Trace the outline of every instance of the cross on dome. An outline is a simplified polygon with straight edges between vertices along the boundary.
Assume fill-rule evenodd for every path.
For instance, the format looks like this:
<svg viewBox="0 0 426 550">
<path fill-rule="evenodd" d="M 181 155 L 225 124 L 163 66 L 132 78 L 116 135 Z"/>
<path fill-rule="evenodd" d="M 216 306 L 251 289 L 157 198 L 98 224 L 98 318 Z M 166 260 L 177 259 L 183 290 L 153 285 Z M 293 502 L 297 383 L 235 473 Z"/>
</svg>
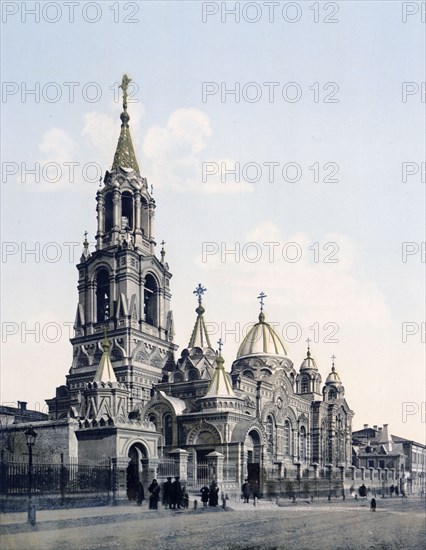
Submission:
<svg viewBox="0 0 426 550">
<path fill-rule="evenodd" d="M 195 290 L 194 289 L 193 294 L 197 295 L 199 303 L 201 304 L 203 294 L 208 290 L 200 283 L 199 283 Z"/>
<path fill-rule="evenodd" d="M 264 303 L 264 299 L 268 296 L 262 291 L 261 292 L 257 298 L 259 300 L 260 304 L 260 311 L 263 312 Z"/>
<path fill-rule="evenodd" d="M 218 345 L 218 349 L 219 355 L 221 354 L 223 346 L 223 342 L 221 338 L 219 338 L 219 340 L 217 342 Z"/>
</svg>

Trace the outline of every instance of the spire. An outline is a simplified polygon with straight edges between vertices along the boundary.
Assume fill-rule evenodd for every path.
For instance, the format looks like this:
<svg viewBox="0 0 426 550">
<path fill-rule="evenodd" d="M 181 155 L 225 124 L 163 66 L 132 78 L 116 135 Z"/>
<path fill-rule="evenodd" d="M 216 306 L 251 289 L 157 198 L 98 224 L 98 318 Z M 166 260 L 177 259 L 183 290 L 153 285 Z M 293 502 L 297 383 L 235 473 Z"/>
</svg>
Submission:
<svg viewBox="0 0 426 550">
<path fill-rule="evenodd" d="M 127 92 L 128 86 L 131 81 L 131 79 L 125 74 L 122 79 L 120 87 L 123 91 L 123 111 L 120 116 L 121 121 L 122 121 L 120 134 L 116 150 L 112 167 L 112 170 L 119 168 L 120 166 L 124 168 L 130 168 L 134 170 L 139 174 L 140 174 L 139 168 L 132 142 L 129 126 L 129 121 L 130 117 L 127 111 Z"/>
<path fill-rule="evenodd" d="M 234 392 L 232 386 L 230 379 L 224 368 L 224 359 L 219 353 L 216 359 L 216 366 L 208 389 L 204 397 L 236 397 Z"/>
<path fill-rule="evenodd" d="M 103 354 L 93 380 L 93 382 L 105 382 L 103 383 L 111 382 L 113 383 L 117 381 L 111 362 L 109 356 L 110 342 L 107 337 L 106 330 L 105 328 L 105 336 L 103 342 L 102 341 Z"/>
<path fill-rule="evenodd" d="M 206 328 L 203 316 L 205 310 L 202 304 L 202 296 L 208 290 L 199 283 L 193 293 L 197 295 L 198 299 L 198 307 L 196 308 L 197 318 L 195 324 L 188 347 L 189 348 L 198 347 L 202 348 L 207 347 L 211 347 L 209 336 Z"/>
</svg>

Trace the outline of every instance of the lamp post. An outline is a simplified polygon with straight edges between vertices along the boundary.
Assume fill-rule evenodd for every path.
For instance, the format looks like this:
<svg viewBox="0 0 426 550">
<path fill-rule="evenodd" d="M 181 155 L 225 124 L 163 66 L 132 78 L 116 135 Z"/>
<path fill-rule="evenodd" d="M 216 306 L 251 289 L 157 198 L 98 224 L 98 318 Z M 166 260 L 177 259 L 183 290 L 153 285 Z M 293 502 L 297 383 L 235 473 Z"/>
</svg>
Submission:
<svg viewBox="0 0 426 550">
<path fill-rule="evenodd" d="M 32 453 L 32 449 L 36 439 L 37 434 L 31 426 L 25 433 L 26 441 L 29 452 L 28 475 L 28 517 L 27 522 L 34 526 L 36 522 L 36 515 L 35 508 L 32 502 Z"/>
</svg>

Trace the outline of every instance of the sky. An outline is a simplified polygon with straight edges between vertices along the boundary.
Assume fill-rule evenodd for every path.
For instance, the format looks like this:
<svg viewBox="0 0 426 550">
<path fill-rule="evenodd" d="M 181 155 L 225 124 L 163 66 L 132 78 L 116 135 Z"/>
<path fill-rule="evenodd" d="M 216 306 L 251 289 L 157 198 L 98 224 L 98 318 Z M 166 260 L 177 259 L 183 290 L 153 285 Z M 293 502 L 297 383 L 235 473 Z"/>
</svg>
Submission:
<svg viewBox="0 0 426 550">
<path fill-rule="evenodd" d="M 28 407 L 45 410 L 44 399 L 53 397 L 57 386 L 63 384 L 72 360 L 70 339 L 77 302 L 77 269 L 85 229 L 93 246 L 96 224 L 95 197 L 99 178 L 111 166 L 120 128 L 118 86 L 124 72 L 132 78 L 129 102 L 130 128 L 142 175 L 149 180 L 156 202 L 155 237 L 165 241 L 166 259 L 173 274 L 171 285 L 178 353 L 187 346 L 196 317 L 193 290 L 201 282 L 207 289 L 203 302 L 213 342 L 224 340 L 223 353 L 228 371 L 249 326 L 258 320 L 258 294 L 265 291 L 265 314 L 285 343 L 288 355 L 297 370 L 305 356 L 308 337 L 324 382 L 331 368 L 332 354 L 354 415 L 353 428 L 388 423 L 391 433 L 425 442 L 425 305 L 424 284 L 425 252 L 425 17 L 420 2 L 105 2 L 2 2 L 2 166 L 1 207 L 2 253 L 2 335 L 1 402 L 28 401 Z"/>
</svg>

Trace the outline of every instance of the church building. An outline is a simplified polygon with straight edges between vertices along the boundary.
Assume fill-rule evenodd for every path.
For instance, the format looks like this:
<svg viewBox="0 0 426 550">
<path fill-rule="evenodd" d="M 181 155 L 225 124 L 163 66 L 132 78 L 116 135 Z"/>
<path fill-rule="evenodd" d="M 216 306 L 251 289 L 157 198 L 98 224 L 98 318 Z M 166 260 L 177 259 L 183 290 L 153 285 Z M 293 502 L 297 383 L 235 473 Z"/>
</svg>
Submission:
<svg viewBox="0 0 426 550">
<path fill-rule="evenodd" d="M 103 183 L 96 196 L 97 223 L 96 248 L 90 252 L 86 236 L 78 268 L 78 301 L 74 328 L 72 364 L 64 384 L 57 388 L 55 397 L 48 399 L 49 419 L 38 422 L 39 445 L 43 445 L 43 433 L 59 433 L 54 450 L 80 461 L 102 461 L 112 457 L 125 467 L 133 466 L 133 475 L 144 480 L 154 474 L 161 480 L 172 463 L 189 487 L 195 489 L 215 477 L 225 489 L 237 489 L 246 478 L 264 490 L 269 479 L 296 479 L 328 469 L 347 471 L 352 461 L 352 412 L 345 399 L 345 390 L 333 360 L 324 383 L 308 342 L 306 357 L 294 363 L 287 354 L 285 344 L 268 323 L 264 302 L 265 294 L 260 292 L 260 311 L 253 307 L 253 319 L 257 319 L 245 337 L 228 371 L 222 353 L 221 340 L 217 351 L 213 348 L 205 323 L 205 288 L 199 283 L 195 290 L 196 306 L 193 331 L 178 359 L 171 305 L 171 274 L 163 246 L 158 255 L 154 224 L 156 205 L 146 179 L 141 173 L 131 139 L 127 106 L 128 77 L 124 76 L 120 135 L 111 170 L 106 172 Z"/>
</svg>

